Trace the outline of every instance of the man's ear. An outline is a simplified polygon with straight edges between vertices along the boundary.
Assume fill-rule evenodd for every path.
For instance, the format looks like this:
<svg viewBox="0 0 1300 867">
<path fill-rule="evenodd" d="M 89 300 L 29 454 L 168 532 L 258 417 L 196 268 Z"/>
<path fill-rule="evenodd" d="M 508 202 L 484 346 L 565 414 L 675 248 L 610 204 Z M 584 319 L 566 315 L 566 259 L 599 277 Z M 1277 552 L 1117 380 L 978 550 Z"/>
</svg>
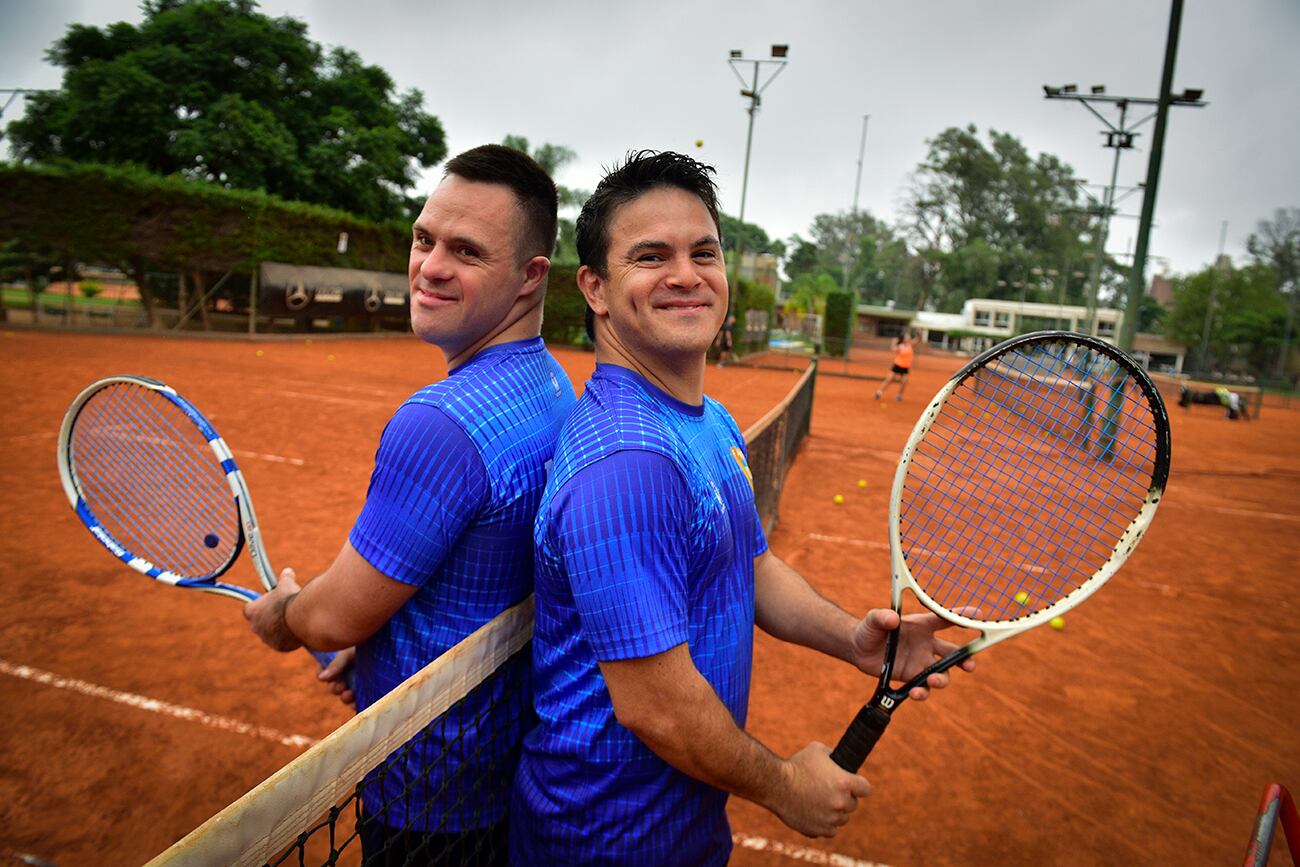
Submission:
<svg viewBox="0 0 1300 867">
<path fill-rule="evenodd" d="M 577 284 L 588 305 L 597 316 L 607 315 L 609 310 L 605 293 L 605 281 L 589 266 L 584 265 L 580 267 L 577 273 Z"/>
<path fill-rule="evenodd" d="M 543 256 L 533 256 L 524 266 L 525 281 L 519 292 L 520 299 L 533 294 L 546 285 L 546 281 L 551 265 L 550 259 Z"/>
</svg>

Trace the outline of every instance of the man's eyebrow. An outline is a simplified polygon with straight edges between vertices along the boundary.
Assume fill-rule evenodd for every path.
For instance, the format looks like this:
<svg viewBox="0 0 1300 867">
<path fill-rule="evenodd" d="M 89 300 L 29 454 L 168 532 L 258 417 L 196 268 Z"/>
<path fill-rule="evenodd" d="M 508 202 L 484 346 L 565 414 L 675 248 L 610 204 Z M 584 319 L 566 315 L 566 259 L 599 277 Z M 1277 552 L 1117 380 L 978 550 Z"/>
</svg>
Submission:
<svg viewBox="0 0 1300 867">
<path fill-rule="evenodd" d="M 642 252 L 650 250 L 663 250 L 672 246 L 669 242 L 655 239 L 646 239 L 633 244 L 625 253 L 626 258 L 631 258 Z M 691 244 L 691 249 L 709 246 L 720 246 L 719 240 L 714 235 L 703 235 Z"/>
<path fill-rule="evenodd" d="M 458 246 L 467 246 L 472 247 L 481 252 L 487 251 L 488 247 L 484 243 L 468 235 L 455 235 L 444 239 L 448 244 Z M 417 221 L 412 226 L 412 234 L 431 234 L 428 230 Z"/>
</svg>

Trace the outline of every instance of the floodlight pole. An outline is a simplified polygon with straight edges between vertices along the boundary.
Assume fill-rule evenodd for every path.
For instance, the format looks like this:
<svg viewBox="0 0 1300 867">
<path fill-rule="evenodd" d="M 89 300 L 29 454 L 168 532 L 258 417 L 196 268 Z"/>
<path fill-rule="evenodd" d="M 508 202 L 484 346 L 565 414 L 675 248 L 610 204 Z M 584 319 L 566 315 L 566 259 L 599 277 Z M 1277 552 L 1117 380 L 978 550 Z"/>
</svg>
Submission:
<svg viewBox="0 0 1300 867">
<path fill-rule="evenodd" d="M 1185 91 L 1183 97 L 1176 100 L 1171 91 L 1183 8 L 1183 0 L 1172 0 L 1170 21 L 1153 139 L 1143 197 L 1143 204 L 1129 285 L 1127 302 L 1119 339 L 1119 347 L 1125 351 L 1132 351 L 1141 301 L 1145 291 L 1145 268 L 1163 153 L 1169 106 L 1174 103 L 1204 105 L 1199 99 L 1200 93 L 1195 93 L 1195 99 L 1186 99 L 1192 93 Z"/>
<path fill-rule="evenodd" d="M 761 94 L 783 70 L 787 62 L 785 58 L 789 46 L 781 45 L 772 45 L 772 59 L 744 60 L 740 51 L 732 50 L 728 62 L 742 84 L 741 95 L 749 100 L 747 111 L 749 115 L 746 146 L 742 182 L 742 191 L 738 219 L 739 223 L 736 242 L 736 261 L 734 265 L 734 275 L 739 278 L 740 260 L 743 253 L 744 222 L 755 115 L 761 103 Z M 770 64 L 777 67 L 760 87 L 760 67 L 765 64 Z M 752 64 L 752 81 L 748 83 L 737 68 L 737 64 Z"/>
<path fill-rule="evenodd" d="M 870 114 L 864 114 L 862 128 L 857 166 L 857 173 L 853 203 L 852 216 L 855 222 L 858 213 L 860 188 L 868 125 Z M 850 267 L 856 265 L 857 251 L 856 245 L 859 240 L 854 232 L 854 248 L 846 252 L 845 259 L 842 263 L 842 281 L 841 288 L 847 292 Z"/>
<path fill-rule="evenodd" d="M 1106 147 L 1116 148 L 1111 180 L 1103 202 L 1103 223 L 1099 231 L 1088 298 L 1086 332 L 1091 334 L 1095 326 L 1095 316 L 1105 242 L 1114 204 L 1114 192 L 1121 149 L 1132 148 L 1135 129 L 1154 118 L 1156 122 L 1140 221 L 1138 247 L 1135 256 L 1125 314 L 1119 338 L 1120 348 L 1131 351 L 1141 297 L 1144 291 L 1144 271 L 1163 146 L 1168 107 L 1172 105 L 1203 107 L 1208 104 L 1201 99 L 1202 91 L 1188 89 L 1176 97 L 1170 92 L 1183 0 L 1174 0 L 1160 96 L 1156 98 L 1107 96 L 1103 86 L 1093 86 L 1090 94 L 1079 94 L 1075 85 L 1059 87 L 1043 86 L 1046 99 L 1070 99 L 1078 101 L 1108 127 Z M 1120 110 L 1120 126 L 1113 125 L 1092 107 L 1091 102 L 1114 103 Z M 1155 105 L 1154 112 L 1130 126 L 1126 125 L 1128 105 L 1132 105 Z"/>
</svg>

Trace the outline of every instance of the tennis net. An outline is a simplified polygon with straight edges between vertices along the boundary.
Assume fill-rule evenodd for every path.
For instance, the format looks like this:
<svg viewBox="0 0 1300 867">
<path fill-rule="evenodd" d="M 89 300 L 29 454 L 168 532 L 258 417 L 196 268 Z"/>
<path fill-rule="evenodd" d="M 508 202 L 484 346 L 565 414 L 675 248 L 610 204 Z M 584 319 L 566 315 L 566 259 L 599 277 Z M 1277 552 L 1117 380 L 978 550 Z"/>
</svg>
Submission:
<svg viewBox="0 0 1300 867">
<path fill-rule="evenodd" d="M 533 628 L 532 597 L 498 616 L 150 862 L 150 867 L 201 865 L 449 865 L 492 865 L 508 863 L 505 829 L 510 790 L 523 734 L 532 723 L 529 644 Z M 809 428 L 816 373 L 815 361 L 785 398 L 745 433 L 757 507 L 766 529 L 773 525 L 786 472 Z"/>
<path fill-rule="evenodd" d="M 789 467 L 809 430 L 818 364 L 814 358 L 808 368 L 785 398 L 763 417 L 748 428 L 744 435 L 748 452 L 748 461 L 757 509 L 766 533 L 776 525 L 780 496 Z"/>
</svg>

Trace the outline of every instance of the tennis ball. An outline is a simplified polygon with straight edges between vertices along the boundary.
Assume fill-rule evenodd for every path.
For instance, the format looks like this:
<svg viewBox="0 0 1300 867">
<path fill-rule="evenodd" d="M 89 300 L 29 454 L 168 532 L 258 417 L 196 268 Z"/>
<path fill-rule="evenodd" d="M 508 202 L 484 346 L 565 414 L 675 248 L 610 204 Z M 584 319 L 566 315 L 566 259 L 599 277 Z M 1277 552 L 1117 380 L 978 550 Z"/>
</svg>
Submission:
<svg viewBox="0 0 1300 867">
<path fill-rule="evenodd" d="M 310 346 L 312 343 L 312 339 L 310 338 L 306 338 L 305 341 L 305 345 Z"/>
<path fill-rule="evenodd" d="M 1063 617 L 1058 616 L 1053 618 L 1049 621 L 1049 625 L 1054 629 L 1059 631 L 1065 629 L 1065 621 Z"/>
<path fill-rule="evenodd" d="M 833 498 L 833 502 L 837 505 L 841 505 L 844 501 L 844 497 L 840 494 L 836 494 Z"/>
<path fill-rule="evenodd" d="M 257 357 L 261 357 L 264 355 L 264 351 L 260 349 L 258 349 L 255 354 Z"/>
<path fill-rule="evenodd" d="M 1029 597 L 1027 592 L 1022 590 L 1022 591 L 1016 593 L 1014 599 L 1019 603 L 1026 603 Z"/>
<path fill-rule="evenodd" d="M 698 139 L 695 141 L 695 145 L 698 149 L 698 147 L 702 147 L 704 143 L 702 139 Z"/>
<path fill-rule="evenodd" d="M 331 361 L 335 360 L 335 356 L 333 354 L 329 354 L 328 356 L 327 354 L 327 361 Z"/>
<path fill-rule="evenodd" d="M 859 479 L 857 484 L 860 489 L 865 489 L 867 486 L 867 481 L 864 479 Z"/>
<path fill-rule="evenodd" d="M 204 536 L 203 542 L 207 548 L 215 548 L 219 542 L 219 537 L 215 534 L 209 533 Z"/>
</svg>

